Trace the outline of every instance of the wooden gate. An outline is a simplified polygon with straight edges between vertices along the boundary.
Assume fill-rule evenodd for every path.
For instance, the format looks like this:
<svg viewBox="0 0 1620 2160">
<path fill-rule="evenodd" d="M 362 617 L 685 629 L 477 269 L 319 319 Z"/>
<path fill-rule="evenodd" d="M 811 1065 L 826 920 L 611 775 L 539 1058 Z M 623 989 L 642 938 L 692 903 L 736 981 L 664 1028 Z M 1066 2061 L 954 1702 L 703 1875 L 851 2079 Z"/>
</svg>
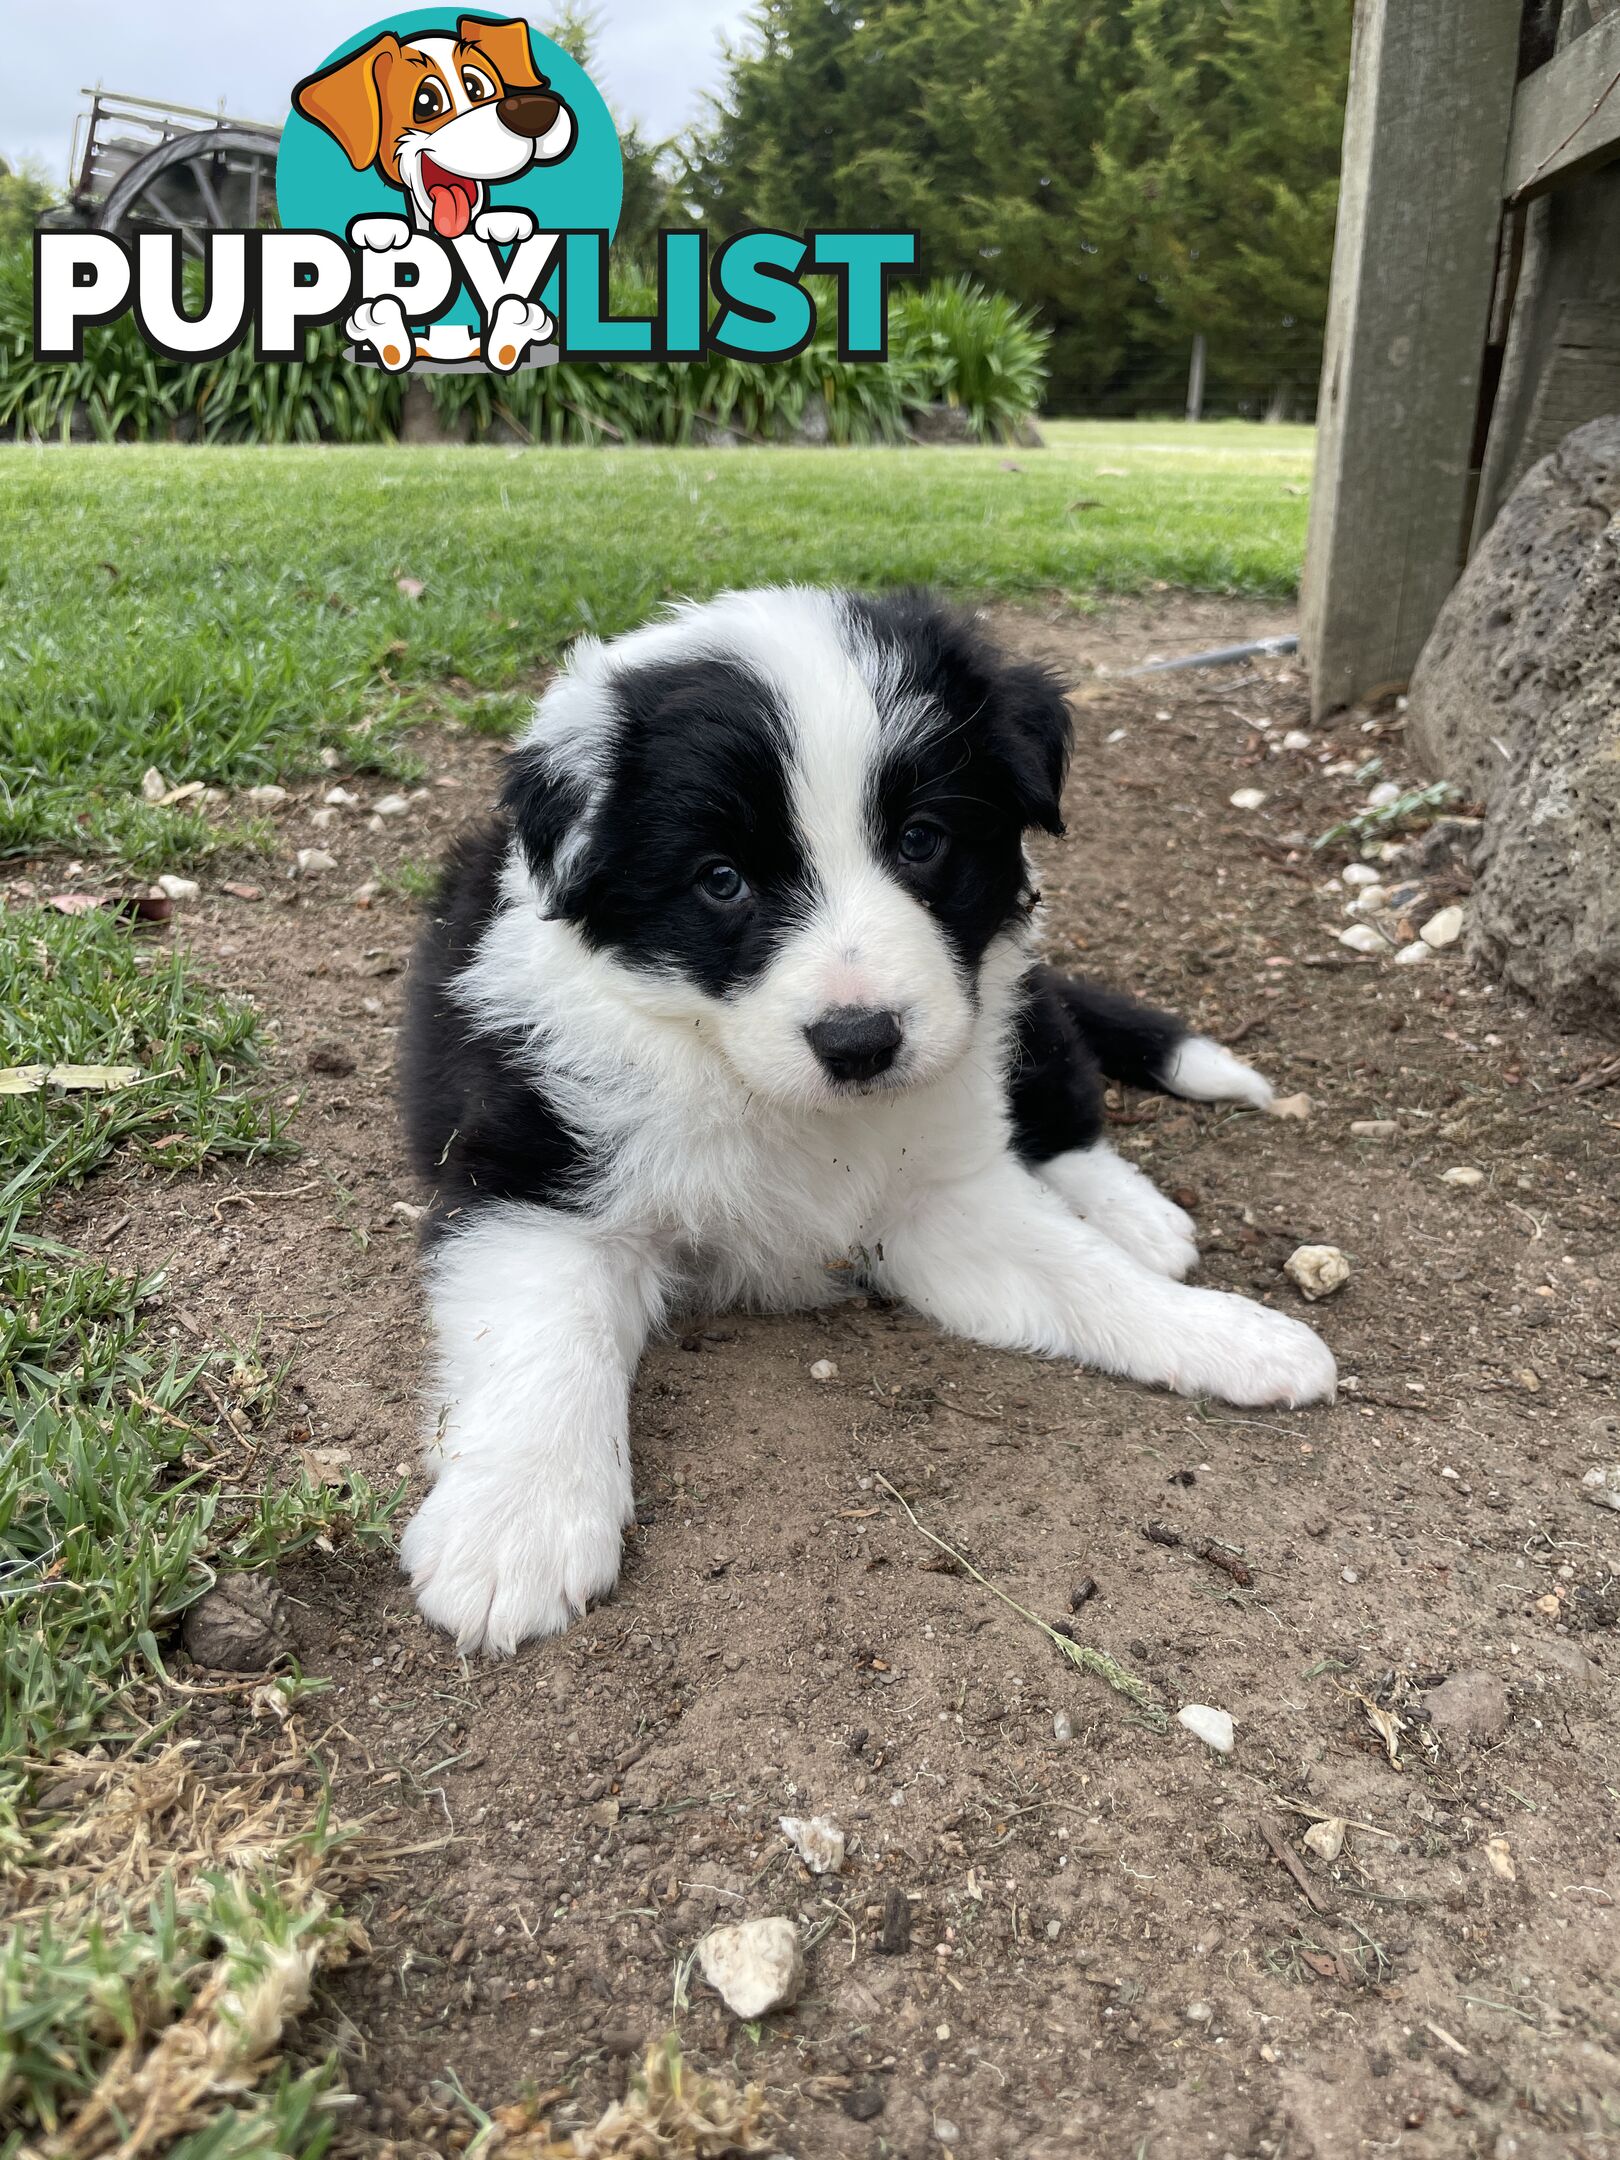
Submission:
<svg viewBox="0 0 1620 2160">
<path fill-rule="evenodd" d="M 1458 572 L 1524 470 L 1582 421 L 1620 409 L 1620 3 L 1617 0 L 1478 0 L 1358 0 L 1302 605 L 1302 636 L 1319 714 L 1406 681 Z"/>
</svg>

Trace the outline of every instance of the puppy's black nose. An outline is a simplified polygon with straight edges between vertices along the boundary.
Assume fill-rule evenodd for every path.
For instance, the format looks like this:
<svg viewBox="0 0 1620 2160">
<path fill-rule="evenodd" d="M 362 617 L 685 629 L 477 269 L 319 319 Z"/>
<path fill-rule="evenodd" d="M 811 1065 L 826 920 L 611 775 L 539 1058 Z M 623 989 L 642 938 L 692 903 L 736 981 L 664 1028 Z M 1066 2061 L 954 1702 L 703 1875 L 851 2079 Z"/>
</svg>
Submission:
<svg viewBox="0 0 1620 2160">
<path fill-rule="evenodd" d="M 894 1011 L 856 1007 L 836 1007 L 805 1029 L 806 1038 L 829 1077 L 841 1082 L 858 1082 L 875 1078 L 890 1068 L 904 1036 L 899 1017 Z"/>
<path fill-rule="evenodd" d="M 513 133 L 534 140 L 544 137 L 556 122 L 562 109 L 561 99 L 548 91 L 525 91 L 505 94 L 497 100 L 497 115 L 505 127 Z"/>
</svg>

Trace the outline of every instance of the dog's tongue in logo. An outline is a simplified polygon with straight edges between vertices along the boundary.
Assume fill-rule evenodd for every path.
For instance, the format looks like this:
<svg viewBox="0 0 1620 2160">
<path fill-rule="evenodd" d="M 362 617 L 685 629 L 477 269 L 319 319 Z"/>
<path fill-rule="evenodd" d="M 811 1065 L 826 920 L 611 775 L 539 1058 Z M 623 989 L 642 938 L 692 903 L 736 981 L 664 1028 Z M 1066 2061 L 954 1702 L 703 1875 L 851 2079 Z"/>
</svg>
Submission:
<svg viewBox="0 0 1620 2160">
<path fill-rule="evenodd" d="M 455 239 L 465 231 L 470 221 L 476 201 L 475 184 L 463 176 L 446 171 L 431 156 L 424 154 L 420 166 L 421 180 L 431 202 L 433 230 L 442 238 Z"/>
</svg>

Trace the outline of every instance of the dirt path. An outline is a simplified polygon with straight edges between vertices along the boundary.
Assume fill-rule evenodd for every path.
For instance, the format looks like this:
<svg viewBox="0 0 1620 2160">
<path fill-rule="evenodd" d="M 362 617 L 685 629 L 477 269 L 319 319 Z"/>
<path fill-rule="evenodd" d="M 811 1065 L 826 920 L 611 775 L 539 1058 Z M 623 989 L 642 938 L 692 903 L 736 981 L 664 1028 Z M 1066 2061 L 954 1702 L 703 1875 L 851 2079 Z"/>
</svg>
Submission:
<svg viewBox="0 0 1620 2160">
<path fill-rule="evenodd" d="M 1342 951 L 1343 899 L 1288 842 L 1324 830 L 1362 790 L 1321 766 L 1369 752 L 1359 723 L 1269 756 L 1262 732 L 1307 726 L 1298 676 L 1278 666 L 1086 688 L 1071 793 L 1075 838 L 1042 849 L 1053 953 L 1185 1011 L 1316 1105 L 1303 1124 L 1142 1100 L 1122 1107 L 1116 1141 L 1195 1208 L 1211 1282 L 1303 1309 L 1280 1264 L 1301 1241 L 1342 1246 L 1355 1272 L 1317 1316 L 1347 1379 L 1333 1409 L 1248 1417 L 942 1338 L 906 1314 L 864 1305 L 796 1320 L 717 1319 L 647 1357 L 633 1409 L 640 1512 L 620 1593 L 559 1641 L 471 1667 L 421 1624 L 385 1563 L 292 1566 L 302 1664 L 332 1685 L 306 1715 L 331 1724 L 339 1806 L 438 1849 L 412 1858 L 370 1917 L 374 1949 L 317 2007 L 312 2044 L 339 2044 L 365 2108 L 349 2134 L 395 2156 L 458 2150 L 471 2130 L 445 2079 L 489 2105 L 565 2085 L 559 2124 L 592 2119 L 644 2042 L 667 2029 L 682 1959 L 714 1920 L 788 1912 L 815 1938 L 802 2004 L 759 2030 L 737 2027 L 695 1978 L 677 2020 L 689 2054 L 764 2084 L 789 2154 L 1047 2160 L 1071 2154 L 1592 2156 L 1620 2151 L 1613 1728 L 1620 1519 L 1583 1502 L 1581 1472 L 1617 1455 L 1616 1089 L 1571 1090 L 1612 1048 L 1560 1037 L 1446 957 L 1404 969 Z M 471 737 L 427 741 L 433 784 L 403 819 L 311 831 L 307 789 L 283 814 L 283 847 L 329 846 L 342 873 L 297 885 L 259 865 L 260 902 L 207 893 L 180 933 L 279 1026 L 278 1092 L 297 1100 L 298 1161 L 199 1182 L 100 1184 L 68 1207 L 63 1226 L 129 1264 L 170 1260 L 178 1341 L 248 1339 L 293 1368 L 267 1447 L 339 1450 L 381 1481 L 414 1466 L 422 1326 L 389 1074 L 413 909 L 384 893 L 363 911 L 347 895 L 370 870 L 428 856 L 488 796 L 494 753 Z M 1214 1704 L 1238 1721 L 1232 1756 L 1145 1721 L 924 1542 L 875 1483 L 881 1474 L 997 1584 L 1052 1621 L 1094 1580 L 1073 1628 L 1146 1678 L 1164 1705 Z M 1280 627 L 1265 611 L 1169 602 L 1091 623 L 1004 614 L 1007 636 L 1078 669 Z M 1422 1723 L 1422 1689 L 1469 1671 L 1506 1685 L 1474 1746 Z M 790 1857 L 778 1817 L 831 1814 L 851 1843 L 842 1876 L 813 1880 Z M 1152 1522 L 1241 1550 L 1252 1584 L 1143 1534 Z M 1336 1869 L 1300 1845 L 1310 1814 L 1355 1819 Z M 879 1920 L 893 1887 L 910 1901 L 910 1948 L 885 1954 Z M 1374 1720 L 1404 1717 L 1393 1765 Z M 1454 1165 L 1486 1173 L 1475 1190 L 1441 1182 Z"/>
</svg>

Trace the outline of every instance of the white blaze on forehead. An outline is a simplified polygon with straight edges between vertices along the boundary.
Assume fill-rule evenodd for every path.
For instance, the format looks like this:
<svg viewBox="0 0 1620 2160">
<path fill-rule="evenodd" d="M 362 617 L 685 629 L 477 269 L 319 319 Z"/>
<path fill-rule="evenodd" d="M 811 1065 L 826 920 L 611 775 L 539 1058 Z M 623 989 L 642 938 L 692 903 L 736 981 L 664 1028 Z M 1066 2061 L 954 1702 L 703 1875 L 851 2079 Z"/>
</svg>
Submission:
<svg viewBox="0 0 1620 2160">
<path fill-rule="evenodd" d="M 470 111 L 472 104 L 461 81 L 457 60 L 457 41 L 449 36 L 428 35 L 411 38 L 405 46 L 405 53 L 419 52 L 431 62 L 434 70 L 450 97 L 452 112 Z M 426 72 L 411 66 L 407 59 L 407 83 Z"/>
</svg>

